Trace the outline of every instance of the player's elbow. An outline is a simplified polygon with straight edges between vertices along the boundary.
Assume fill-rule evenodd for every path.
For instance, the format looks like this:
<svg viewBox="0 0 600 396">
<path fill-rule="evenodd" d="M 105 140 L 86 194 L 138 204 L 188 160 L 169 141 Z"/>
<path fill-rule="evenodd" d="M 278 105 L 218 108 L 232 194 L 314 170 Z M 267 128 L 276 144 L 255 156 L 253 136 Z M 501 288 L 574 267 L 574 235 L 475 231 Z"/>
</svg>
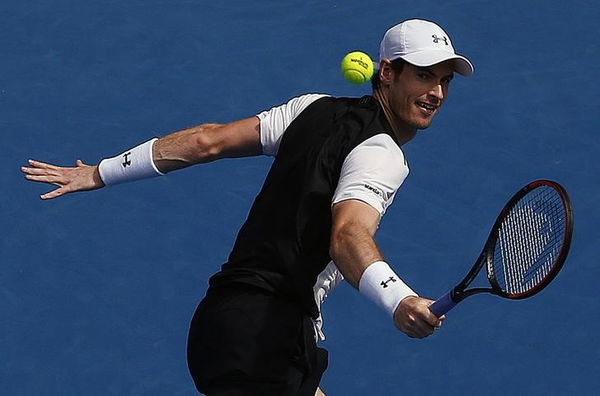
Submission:
<svg viewBox="0 0 600 396">
<path fill-rule="evenodd" d="M 188 144 L 191 149 L 192 163 L 203 163 L 213 161 L 220 158 L 223 151 L 222 139 L 220 138 L 219 129 L 224 126 L 220 124 L 204 124 L 194 128 L 194 132 L 190 135 Z"/>
</svg>

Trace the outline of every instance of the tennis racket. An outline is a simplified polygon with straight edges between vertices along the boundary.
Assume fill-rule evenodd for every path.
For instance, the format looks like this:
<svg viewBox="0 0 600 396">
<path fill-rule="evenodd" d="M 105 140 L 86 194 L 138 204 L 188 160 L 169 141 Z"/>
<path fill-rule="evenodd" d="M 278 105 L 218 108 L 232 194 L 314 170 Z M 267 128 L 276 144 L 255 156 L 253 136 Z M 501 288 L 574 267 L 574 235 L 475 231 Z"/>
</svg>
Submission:
<svg viewBox="0 0 600 396">
<path fill-rule="evenodd" d="M 562 267 L 569 251 L 573 227 L 573 216 L 570 200 L 565 189 L 557 183 L 549 180 L 537 180 L 530 183 L 517 192 L 507 203 L 496 220 L 482 252 L 467 276 L 456 286 L 429 307 L 434 314 L 439 317 L 447 312 L 465 298 L 480 293 L 490 293 L 509 299 L 523 299 L 535 295 L 551 282 Z M 485 265 L 488 283 L 483 287 L 469 287 Z"/>
</svg>

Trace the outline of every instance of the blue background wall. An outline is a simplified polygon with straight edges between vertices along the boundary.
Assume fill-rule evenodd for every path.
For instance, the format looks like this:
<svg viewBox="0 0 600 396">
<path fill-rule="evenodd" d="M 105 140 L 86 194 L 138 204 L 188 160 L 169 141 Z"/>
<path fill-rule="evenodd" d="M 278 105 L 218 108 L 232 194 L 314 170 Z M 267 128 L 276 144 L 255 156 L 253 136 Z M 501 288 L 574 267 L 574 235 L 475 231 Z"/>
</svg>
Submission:
<svg viewBox="0 0 600 396">
<path fill-rule="evenodd" d="M 209 277 L 223 261 L 271 162 L 266 158 L 228 160 L 182 171 L 165 177 L 44 202 L 37 197 L 49 187 L 25 182 L 18 170 L 30 157 L 68 166 L 78 158 L 93 164 L 156 135 L 207 121 L 221 122 L 246 117 L 307 91 L 354 96 L 369 93 L 369 86 L 352 86 L 343 81 L 337 68 L 343 54 L 359 48 L 377 58 L 379 41 L 385 29 L 410 16 L 436 20 L 450 33 L 457 48 L 474 62 L 477 73 L 471 78 L 455 78 L 449 99 L 433 126 L 404 148 L 413 170 L 383 222 L 377 238 L 384 253 L 404 279 L 423 295 L 438 297 L 472 265 L 500 207 L 514 191 L 535 177 L 559 180 L 570 191 L 577 217 L 571 257 L 554 284 L 530 301 L 514 302 L 483 296 L 467 301 L 450 314 L 442 330 L 426 340 L 411 340 L 395 330 L 386 315 L 345 284 L 324 305 L 331 364 L 322 384 L 329 395 L 437 395 L 514 394 L 541 395 L 590 394 L 600 387 L 599 303 L 597 299 L 598 199 L 599 109 L 598 82 L 600 5 L 595 1 L 475 1 L 445 2 L 296 0 L 290 1 L 117 0 L 79 1 L 55 0 L 6 1 L 0 3 L 0 117 L 3 154 L 0 158 L 1 195 L 0 202 L 2 268 L 0 280 L 0 392 L 7 395 L 194 395 L 184 359 L 188 323 Z"/>
</svg>

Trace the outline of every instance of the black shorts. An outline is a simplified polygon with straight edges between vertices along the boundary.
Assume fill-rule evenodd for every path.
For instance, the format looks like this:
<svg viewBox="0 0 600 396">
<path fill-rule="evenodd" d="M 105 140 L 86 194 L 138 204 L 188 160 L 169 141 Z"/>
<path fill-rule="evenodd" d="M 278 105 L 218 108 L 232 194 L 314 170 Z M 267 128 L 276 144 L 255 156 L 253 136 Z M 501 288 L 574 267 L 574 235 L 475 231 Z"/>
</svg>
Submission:
<svg viewBox="0 0 600 396">
<path fill-rule="evenodd" d="M 210 289 L 198 307 L 191 323 L 188 341 L 188 367 L 198 390 L 209 396 L 313 396 L 328 363 L 327 351 L 316 346 L 314 329 L 311 319 L 295 304 L 254 286 L 238 284 Z"/>
</svg>

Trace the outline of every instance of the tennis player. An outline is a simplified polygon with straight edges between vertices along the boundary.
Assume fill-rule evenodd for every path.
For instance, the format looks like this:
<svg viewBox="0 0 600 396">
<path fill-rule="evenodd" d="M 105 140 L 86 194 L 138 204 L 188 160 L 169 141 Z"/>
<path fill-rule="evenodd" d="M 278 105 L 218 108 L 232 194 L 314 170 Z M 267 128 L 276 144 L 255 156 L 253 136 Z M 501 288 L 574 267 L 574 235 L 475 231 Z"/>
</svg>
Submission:
<svg viewBox="0 0 600 396">
<path fill-rule="evenodd" d="M 431 335 L 443 322 L 427 309 L 432 301 L 417 295 L 386 262 L 373 237 L 379 223 L 409 172 L 402 145 L 414 138 L 417 131 L 428 127 L 447 97 L 449 85 L 455 73 L 467 76 L 474 72 L 471 63 L 463 56 L 456 54 L 447 33 L 435 23 L 414 19 L 403 22 L 386 31 L 380 45 L 380 57 L 371 95 L 360 98 L 336 98 L 322 94 L 306 94 L 252 117 L 226 124 L 205 124 L 153 139 L 93 166 L 87 165 L 78 160 L 75 167 L 61 167 L 37 161 L 22 169 L 29 180 L 54 184 L 59 187 L 40 198 L 50 199 L 72 192 L 90 190 L 165 174 L 191 165 L 225 158 L 264 155 L 274 156 L 274 162 L 238 236 L 227 261 L 210 280 L 209 287 L 192 320 L 188 342 L 189 368 L 198 390 L 210 396 L 237 395 L 314 395 L 327 364 L 327 352 L 316 345 L 320 332 L 319 303 L 342 276 L 361 293 L 384 309 L 398 329 L 411 337 L 422 338 Z"/>
</svg>

